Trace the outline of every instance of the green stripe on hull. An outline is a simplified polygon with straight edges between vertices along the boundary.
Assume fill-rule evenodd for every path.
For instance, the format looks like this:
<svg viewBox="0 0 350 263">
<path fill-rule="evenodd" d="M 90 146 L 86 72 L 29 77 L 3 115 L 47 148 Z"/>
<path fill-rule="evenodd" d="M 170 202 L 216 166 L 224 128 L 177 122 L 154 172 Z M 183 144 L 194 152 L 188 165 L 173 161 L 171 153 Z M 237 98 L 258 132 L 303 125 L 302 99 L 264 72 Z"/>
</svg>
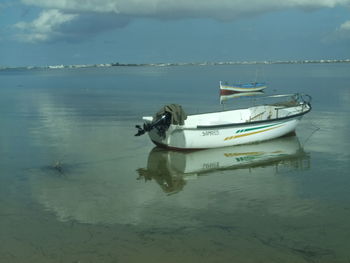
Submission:
<svg viewBox="0 0 350 263">
<path fill-rule="evenodd" d="M 277 124 L 273 124 L 257 127 L 244 129 L 238 130 L 237 129 L 236 133 L 248 132 L 249 131 L 261 129 L 275 126 L 280 124 L 282 123 L 275 123 Z"/>
</svg>

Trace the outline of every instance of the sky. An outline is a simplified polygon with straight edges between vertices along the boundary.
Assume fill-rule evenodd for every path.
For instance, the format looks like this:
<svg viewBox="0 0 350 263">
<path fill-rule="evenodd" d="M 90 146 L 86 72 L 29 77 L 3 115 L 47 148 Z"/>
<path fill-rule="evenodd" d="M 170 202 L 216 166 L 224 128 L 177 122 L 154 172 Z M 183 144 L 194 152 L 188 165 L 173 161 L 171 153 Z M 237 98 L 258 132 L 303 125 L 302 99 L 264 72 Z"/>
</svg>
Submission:
<svg viewBox="0 0 350 263">
<path fill-rule="evenodd" d="M 34 66 L 79 64 L 122 63 L 146 63 L 228 61 L 261 61 L 319 59 L 350 59 L 350 0 L 134 0 L 0 0 L 0 66 Z"/>
</svg>

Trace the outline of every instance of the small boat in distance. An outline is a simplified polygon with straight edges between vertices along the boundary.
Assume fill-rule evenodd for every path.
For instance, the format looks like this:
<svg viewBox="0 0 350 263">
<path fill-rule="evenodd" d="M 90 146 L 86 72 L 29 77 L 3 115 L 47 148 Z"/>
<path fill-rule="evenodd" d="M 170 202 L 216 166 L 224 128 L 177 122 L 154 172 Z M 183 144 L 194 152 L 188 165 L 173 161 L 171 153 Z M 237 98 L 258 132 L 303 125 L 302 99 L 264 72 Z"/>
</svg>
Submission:
<svg viewBox="0 0 350 263">
<path fill-rule="evenodd" d="M 220 103 L 222 104 L 226 101 L 230 99 L 234 99 L 242 97 L 252 97 L 257 96 L 264 95 L 264 92 L 262 91 L 257 91 L 253 92 L 244 92 L 234 93 L 227 95 L 220 95 Z"/>
<path fill-rule="evenodd" d="M 311 110 L 311 97 L 305 94 L 288 94 L 286 95 L 276 95 L 264 97 L 277 99 L 282 101 L 252 106 L 247 108 L 189 115 L 185 113 L 180 105 L 173 104 L 165 106 L 155 116 L 143 117 L 144 122 L 143 127 L 137 125 L 138 132 L 134 136 L 139 136 L 147 132 L 152 142 L 159 146 L 176 150 L 216 148 L 221 147 L 253 143 L 273 139 L 294 132 L 302 117 Z"/>
<path fill-rule="evenodd" d="M 229 95 L 237 93 L 251 92 L 255 92 L 264 90 L 267 86 L 266 83 L 258 82 L 247 83 L 241 84 L 236 84 L 230 85 L 221 81 L 220 82 L 220 95 Z"/>
</svg>

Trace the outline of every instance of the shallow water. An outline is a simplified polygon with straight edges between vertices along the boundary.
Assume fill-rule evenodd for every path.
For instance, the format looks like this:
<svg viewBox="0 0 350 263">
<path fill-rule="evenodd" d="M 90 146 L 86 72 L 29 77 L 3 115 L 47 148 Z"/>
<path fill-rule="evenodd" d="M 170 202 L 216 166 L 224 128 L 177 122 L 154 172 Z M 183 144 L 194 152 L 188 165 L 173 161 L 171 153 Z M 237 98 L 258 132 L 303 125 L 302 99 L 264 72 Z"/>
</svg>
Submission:
<svg viewBox="0 0 350 263">
<path fill-rule="evenodd" d="M 126 67 L 50 70 L 14 70 L 0 71 L 0 256 L 0 262 L 268 262 L 349 262 L 350 214 L 349 174 L 350 162 L 349 146 L 350 122 L 350 64 L 308 64 L 304 65 L 266 65 L 150 67 Z M 181 103 L 187 112 L 209 111 L 220 108 L 218 94 L 218 80 L 251 81 L 256 72 L 269 83 L 269 91 L 278 93 L 305 92 L 313 97 L 313 110 L 304 117 L 294 136 L 252 145 L 185 153 L 156 150 L 147 137 L 134 137 L 134 124 L 141 124 L 141 115 L 151 115 L 166 103 Z"/>
</svg>

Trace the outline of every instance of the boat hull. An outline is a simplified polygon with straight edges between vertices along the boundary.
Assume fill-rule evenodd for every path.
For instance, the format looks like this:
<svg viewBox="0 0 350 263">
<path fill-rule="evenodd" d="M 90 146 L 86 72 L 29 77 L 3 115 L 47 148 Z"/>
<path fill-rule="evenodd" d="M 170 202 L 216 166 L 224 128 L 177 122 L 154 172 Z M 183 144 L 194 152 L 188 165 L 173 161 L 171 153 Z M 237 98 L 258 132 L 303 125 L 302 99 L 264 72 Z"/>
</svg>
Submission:
<svg viewBox="0 0 350 263">
<path fill-rule="evenodd" d="M 266 84 L 262 83 L 251 83 L 245 84 L 229 85 L 225 85 L 220 82 L 220 94 L 223 95 L 227 95 L 244 92 L 255 92 L 265 90 L 263 89 L 267 88 Z"/>
<path fill-rule="evenodd" d="M 279 102 L 274 102 L 264 103 L 246 108 L 189 115 L 180 123 L 169 118 L 174 115 L 168 114 L 162 114 L 161 118 L 143 117 L 146 122 L 143 129 L 138 125 L 138 131 L 137 136 L 147 132 L 151 140 L 158 146 L 174 149 L 186 150 L 216 148 L 253 143 L 274 139 L 288 134 L 294 132 L 298 124 L 304 115 L 311 111 L 311 97 L 306 94 L 281 94 L 265 97 L 265 99 L 277 99 Z M 179 113 L 173 113 L 176 118 Z"/>
<path fill-rule="evenodd" d="M 158 146 L 168 148 L 181 150 L 186 149 L 192 150 L 195 149 L 204 149 L 222 147 L 246 144 L 269 140 L 283 136 L 290 133 L 294 132 L 302 116 L 298 116 L 284 120 L 276 120 L 267 122 L 247 123 L 236 125 L 229 125 L 208 127 L 186 128 L 176 125 L 170 125 L 169 129 L 165 132 L 165 138 L 158 135 L 157 130 L 153 130 L 148 133 L 151 140 Z"/>
</svg>

